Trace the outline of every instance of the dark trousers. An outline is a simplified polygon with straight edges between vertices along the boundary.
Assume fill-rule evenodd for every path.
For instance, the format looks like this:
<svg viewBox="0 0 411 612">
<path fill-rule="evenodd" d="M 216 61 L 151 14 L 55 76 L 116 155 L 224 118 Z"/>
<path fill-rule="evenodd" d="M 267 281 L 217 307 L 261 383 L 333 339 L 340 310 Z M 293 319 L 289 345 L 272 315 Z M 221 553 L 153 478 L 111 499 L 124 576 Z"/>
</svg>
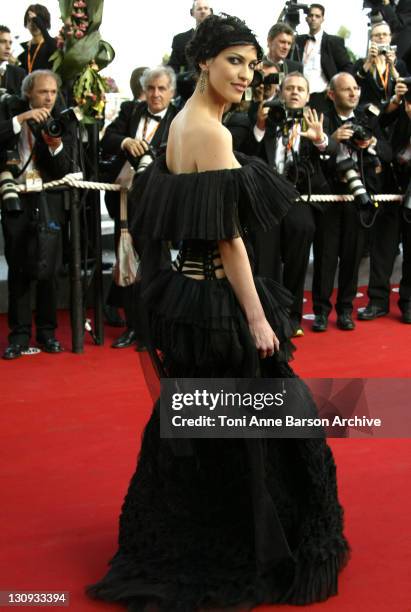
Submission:
<svg viewBox="0 0 411 612">
<path fill-rule="evenodd" d="M 311 245 L 313 241 L 315 230 L 314 214 L 310 205 L 306 204 L 293 204 L 281 224 L 281 247 L 283 267 L 283 276 L 282 280 L 284 285 L 294 296 L 294 301 L 291 307 L 291 318 L 296 324 L 300 323 L 302 317 L 304 288 L 305 280 L 309 259 Z"/>
<path fill-rule="evenodd" d="M 400 211 L 401 217 L 401 232 L 403 252 L 402 275 L 400 283 L 399 293 L 400 297 L 399 302 L 399 307 L 403 310 L 411 307 L 411 223 L 407 222 L 402 215 L 403 211 Z M 409 211 L 408 210 L 408 216 L 410 216 Z"/>
<path fill-rule="evenodd" d="M 27 195 L 20 197 L 23 204 L 23 210 L 19 212 L 2 212 L 2 222 L 5 244 L 5 255 L 8 266 L 8 296 L 9 300 L 8 321 L 10 331 L 8 342 L 28 346 L 31 335 L 32 320 L 31 299 L 31 280 L 27 274 L 25 267 L 27 259 L 27 247 L 30 234 L 31 222 L 36 202 L 36 195 Z M 54 332 L 57 326 L 57 280 L 53 279 L 44 281 L 36 281 L 35 321 L 36 325 L 36 337 L 38 341 L 44 341 L 54 336 Z M 58 215 L 55 220 L 60 220 Z M 52 205 L 49 210 L 53 210 Z"/>
<path fill-rule="evenodd" d="M 373 304 L 388 310 L 390 299 L 390 279 L 398 249 L 400 234 L 400 216 L 402 212 L 397 203 L 383 204 L 371 230 L 370 239 L 370 274 L 368 290 L 369 301 Z"/>
<path fill-rule="evenodd" d="M 328 315 L 332 308 L 330 298 L 333 290 L 335 274 L 339 263 L 338 280 L 338 291 L 336 305 L 337 314 L 351 313 L 353 308 L 353 301 L 356 295 L 358 280 L 358 272 L 364 243 L 365 231 L 360 224 L 358 214 L 353 203 L 331 203 L 324 205 L 324 212 L 315 211 L 316 225 L 314 240 L 314 268 L 312 292 L 314 313 Z"/>
<path fill-rule="evenodd" d="M 257 275 L 267 277 L 282 283 L 294 295 L 294 301 L 291 307 L 291 317 L 297 325 L 302 319 L 304 286 L 310 251 L 315 229 L 314 217 L 312 209 L 309 205 L 301 204 L 293 204 L 280 224 L 268 232 L 256 232 L 252 237 L 255 256 L 255 270 Z"/>
</svg>

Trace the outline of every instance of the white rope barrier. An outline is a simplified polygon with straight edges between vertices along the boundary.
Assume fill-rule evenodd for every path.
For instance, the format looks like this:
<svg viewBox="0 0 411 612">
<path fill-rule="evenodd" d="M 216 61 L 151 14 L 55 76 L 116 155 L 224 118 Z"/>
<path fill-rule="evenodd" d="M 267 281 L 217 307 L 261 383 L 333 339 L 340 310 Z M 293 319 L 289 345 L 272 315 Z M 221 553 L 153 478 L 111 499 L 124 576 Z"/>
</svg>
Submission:
<svg viewBox="0 0 411 612">
<path fill-rule="evenodd" d="M 84 189 L 104 191 L 119 191 L 122 189 L 121 185 L 108 183 L 86 181 L 82 179 L 82 173 L 68 174 L 61 179 L 42 184 L 42 190 L 65 186 L 80 189 Z M 301 195 L 302 202 L 325 203 L 354 202 L 354 196 L 346 194 L 314 194 L 310 196 L 306 195 Z M 372 200 L 377 203 L 394 202 L 401 202 L 404 196 L 397 194 L 379 194 L 370 196 Z M 16 185 L 16 190 L 20 192 L 24 192 L 28 191 L 25 185 Z"/>
</svg>

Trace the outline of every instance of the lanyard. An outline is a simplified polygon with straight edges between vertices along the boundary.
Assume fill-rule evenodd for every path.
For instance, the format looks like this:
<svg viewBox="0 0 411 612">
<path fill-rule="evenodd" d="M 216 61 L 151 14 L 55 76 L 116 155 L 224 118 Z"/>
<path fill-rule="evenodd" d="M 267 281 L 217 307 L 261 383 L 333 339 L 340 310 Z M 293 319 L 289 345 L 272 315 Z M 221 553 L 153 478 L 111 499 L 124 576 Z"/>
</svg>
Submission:
<svg viewBox="0 0 411 612">
<path fill-rule="evenodd" d="M 294 124 L 292 129 L 289 135 L 289 137 L 287 145 L 287 151 L 290 152 L 293 148 L 298 135 L 298 124 Z"/>
<path fill-rule="evenodd" d="M 31 47 L 31 41 L 29 44 L 27 61 L 28 71 L 29 75 L 33 70 L 33 67 L 38 54 L 40 49 L 43 44 L 44 41 L 41 41 L 37 46 L 37 47 L 32 58 L 30 53 Z"/>
<path fill-rule="evenodd" d="M 386 66 L 385 73 L 385 74 L 382 73 L 379 68 L 377 64 L 376 68 L 378 73 L 385 92 L 386 94 L 387 92 L 388 87 L 390 72 L 390 67 L 388 63 L 388 61 Z"/>
<path fill-rule="evenodd" d="M 147 135 L 147 130 L 150 119 L 147 115 L 145 119 L 143 130 L 143 135 L 142 139 L 148 141 L 146 142 L 150 143 L 152 139 L 160 124 L 160 122 L 156 122 L 156 124 L 153 130 Z"/>
</svg>

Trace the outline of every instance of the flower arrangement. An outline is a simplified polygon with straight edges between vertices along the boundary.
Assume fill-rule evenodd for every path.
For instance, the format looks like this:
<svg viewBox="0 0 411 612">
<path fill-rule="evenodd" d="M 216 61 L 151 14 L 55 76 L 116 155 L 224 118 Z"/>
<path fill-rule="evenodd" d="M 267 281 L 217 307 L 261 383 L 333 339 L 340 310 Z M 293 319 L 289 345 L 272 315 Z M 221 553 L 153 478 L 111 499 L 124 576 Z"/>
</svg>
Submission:
<svg viewBox="0 0 411 612">
<path fill-rule="evenodd" d="M 83 115 L 83 123 L 93 123 L 103 117 L 105 101 L 105 94 L 108 89 L 106 79 L 99 74 L 100 70 L 108 65 L 114 59 L 114 51 L 109 43 L 102 40 L 98 30 L 101 23 L 104 0 L 59 0 L 62 21 L 63 25 L 57 38 L 57 49 L 51 58 L 53 62 L 53 70 L 59 74 L 65 83 L 73 83 L 73 96 Z"/>
</svg>

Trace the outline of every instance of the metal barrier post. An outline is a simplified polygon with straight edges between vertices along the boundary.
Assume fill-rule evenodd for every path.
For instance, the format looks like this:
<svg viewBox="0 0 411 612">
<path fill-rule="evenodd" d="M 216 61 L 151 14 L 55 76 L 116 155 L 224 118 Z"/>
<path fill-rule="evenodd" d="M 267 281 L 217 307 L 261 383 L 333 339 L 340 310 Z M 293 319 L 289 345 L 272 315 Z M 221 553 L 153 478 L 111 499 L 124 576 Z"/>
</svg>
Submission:
<svg viewBox="0 0 411 612">
<path fill-rule="evenodd" d="M 71 189 L 71 195 L 70 218 L 70 232 L 71 230 L 70 243 L 71 247 L 70 251 L 70 270 L 71 292 L 71 316 L 72 338 L 72 352 L 77 353 L 84 353 L 84 322 L 83 303 L 81 273 L 81 247 L 80 224 L 80 201 L 78 189 Z"/>
</svg>

